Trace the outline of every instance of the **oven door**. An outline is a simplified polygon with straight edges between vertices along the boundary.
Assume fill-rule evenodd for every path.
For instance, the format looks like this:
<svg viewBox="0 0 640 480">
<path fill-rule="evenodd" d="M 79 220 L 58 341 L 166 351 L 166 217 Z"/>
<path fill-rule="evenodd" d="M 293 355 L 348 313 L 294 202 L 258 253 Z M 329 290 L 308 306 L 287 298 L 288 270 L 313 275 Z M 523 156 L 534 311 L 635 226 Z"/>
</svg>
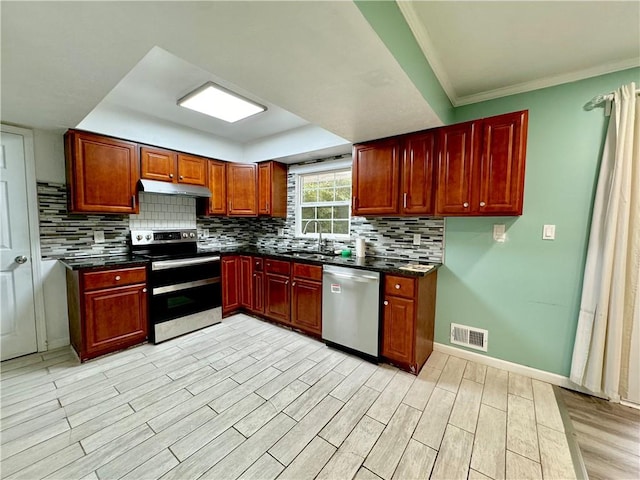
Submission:
<svg viewBox="0 0 640 480">
<path fill-rule="evenodd" d="M 151 295 L 150 306 L 152 324 L 156 324 L 184 316 L 221 306 L 220 261 L 218 256 L 200 257 L 185 259 L 167 260 L 152 262 L 150 276 Z"/>
</svg>

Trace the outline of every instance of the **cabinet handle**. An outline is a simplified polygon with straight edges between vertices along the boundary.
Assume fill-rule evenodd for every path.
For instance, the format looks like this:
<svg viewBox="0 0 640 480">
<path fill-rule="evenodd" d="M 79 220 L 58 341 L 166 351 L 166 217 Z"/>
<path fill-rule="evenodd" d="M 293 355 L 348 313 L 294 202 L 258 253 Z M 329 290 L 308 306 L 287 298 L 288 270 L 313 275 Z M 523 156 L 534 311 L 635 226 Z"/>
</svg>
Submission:
<svg viewBox="0 0 640 480">
<path fill-rule="evenodd" d="M 289 280 L 286 280 L 285 283 L 285 285 L 288 285 L 289 284 Z"/>
<path fill-rule="evenodd" d="M 269 202 L 266 202 L 266 206 L 265 209 L 268 210 L 269 208 Z"/>
<path fill-rule="evenodd" d="M 117 281 L 121 280 L 121 276 L 120 275 L 116 275 L 115 278 L 116 282 Z"/>
<path fill-rule="evenodd" d="M 232 203 L 230 200 L 228 203 L 228 211 L 230 212 L 232 209 Z"/>
<path fill-rule="evenodd" d="M 487 204 L 485 202 L 480 202 L 480 207 L 483 207 Z"/>
<path fill-rule="evenodd" d="M 136 196 L 134 195 L 132 195 L 132 208 L 135 209 L 136 207 Z"/>
<path fill-rule="evenodd" d="M 147 291 L 147 288 L 143 288 L 142 291 L 144 293 L 148 292 Z"/>
<path fill-rule="evenodd" d="M 292 284 L 292 286 L 295 286 L 296 284 L 295 280 Z"/>
<path fill-rule="evenodd" d="M 403 207 L 406 208 L 407 208 L 407 198 L 408 194 L 405 192 L 403 195 Z"/>
<path fill-rule="evenodd" d="M 470 205 L 469 204 L 468 202 L 464 202 L 463 205 L 464 208 L 466 208 Z"/>
<path fill-rule="evenodd" d="M 383 303 L 386 307 L 388 305 L 388 301 L 385 300 Z"/>
<path fill-rule="evenodd" d="M 174 178 L 174 174 L 169 174 L 169 178 Z"/>
</svg>

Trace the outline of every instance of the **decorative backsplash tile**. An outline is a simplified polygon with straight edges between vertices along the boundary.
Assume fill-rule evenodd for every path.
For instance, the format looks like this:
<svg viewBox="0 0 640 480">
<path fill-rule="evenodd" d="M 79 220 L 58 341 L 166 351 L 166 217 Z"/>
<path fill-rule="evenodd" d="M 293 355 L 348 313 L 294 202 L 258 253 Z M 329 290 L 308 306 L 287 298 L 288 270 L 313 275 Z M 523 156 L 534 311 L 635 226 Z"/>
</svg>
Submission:
<svg viewBox="0 0 640 480">
<path fill-rule="evenodd" d="M 129 225 L 132 230 L 159 229 L 179 229 L 183 228 L 196 229 L 196 198 L 171 195 L 165 195 L 146 192 L 139 192 L 139 214 L 133 214 L 129 216 Z"/>
<path fill-rule="evenodd" d="M 39 213 L 41 255 L 43 259 L 91 255 L 118 254 L 128 253 L 129 219 L 127 215 L 68 214 L 67 209 L 67 194 L 65 184 L 37 182 Z M 104 231 L 105 243 L 94 244 L 93 234 L 94 230 Z"/>
</svg>

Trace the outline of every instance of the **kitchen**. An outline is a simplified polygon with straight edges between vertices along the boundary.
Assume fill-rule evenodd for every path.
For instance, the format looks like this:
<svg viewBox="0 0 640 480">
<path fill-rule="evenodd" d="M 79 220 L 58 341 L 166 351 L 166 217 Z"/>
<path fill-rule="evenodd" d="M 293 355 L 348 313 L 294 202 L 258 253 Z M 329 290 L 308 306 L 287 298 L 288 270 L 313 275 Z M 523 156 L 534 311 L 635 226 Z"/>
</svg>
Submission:
<svg viewBox="0 0 640 480">
<path fill-rule="evenodd" d="M 456 323 L 487 329 L 490 333 L 489 356 L 541 370 L 555 381 L 567 376 L 575 322 L 576 297 L 586 241 L 588 199 L 592 194 L 593 177 L 600 143 L 601 115 L 576 111 L 594 95 L 612 90 L 637 75 L 637 69 L 525 94 L 456 108 L 455 116 L 438 111 L 444 125 L 528 109 L 530 117 L 525 187 L 524 214 L 520 217 L 446 219 L 446 227 L 434 218 L 414 228 L 401 220 L 354 218 L 353 222 L 365 232 L 387 230 L 379 236 L 395 249 L 422 250 L 426 259 L 436 251 L 427 242 L 443 245 L 445 268 L 439 269 L 436 308 L 435 342 L 450 347 L 449 324 Z M 125 253 L 128 248 L 126 236 L 133 221 L 144 222 L 146 218 L 113 217 L 105 215 L 83 219 L 63 212 L 65 183 L 62 131 L 53 132 L 6 109 L 3 98 L 3 118 L 19 124 L 35 126 L 35 159 L 41 210 L 45 196 L 53 207 L 40 225 L 41 246 L 44 258 L 63 257 L 67 248 L 100 253 Z M 217 219 L 169 209 L 167 204 L 166 213 L 174 217 L 151 220 L 195 223 L 196 230 L 209 230 L 210 237 L 201 243 L 221 244 L 250 243 L 254 237 L 260 238 L 259 247 L 283 244 L 277 228 L 282 228 L 286 239 L 294 239 L 296 224 L 288 219 Z M 379 87 L 392 96 L 371 104 L 371 110 L 358 119 L 357 126 L 362 132 L 341 133 L 354 141 L 370 140 L 428 128 L 425 120 L 406 123 L 412 112 L 397 113 L 387 102 L 398 101 L 399 79 L 387 79 L 394 87 L 385 87 L 385 78 L 378 78 Z M 44 284 L 48 339 L 51 347 L 65 345 L 66 311 L 63 270 L 55 260 L 46 260 L 43 264 L 51 281 Z M 126 123 L 114 121 L 120 131 L 102 132 L 116 137 L 213 158 L 231 159 L 218 153 L 224 148 L 238 156 L 231 143 L 219 141 L 216 153 L 192 147 L 204 143 L 197 133 L 191 135 L 188 143 L 164 144 L 162 134 L 139 136 L 133 121 Z M 120 66 L 112 70 L 99 68 L 105 78 L 94 78 L 98 85 L 103 81 L 110 84 L 96 88 L 91 106 L 96 105 L 130 69 Z M 308 141 L 328 151 L 322 158 L 341 156 L 351 151 L 351 144 L 327 147 L 327 134 L 324 140 Z M 389 116 L 395 130 L 376 130 L 370 124 L 377 108 Z M 245 150 L 247 154 L 261 149 L 266 160 L 293 155 L 291 151 L 273 155 L 276 140 Z M 544 242 L 539 238 L 543 224 L 558 224 L 558 236 L 554 242 Z M 508 241 L 502 244 L 494 243 L 492 230 L 495 223 L 505 224 Z M 290 250 L 300 250 L 314 244 L 314 235 L 308 240 L 293 241 Z M 56 124 L 75 128 L 88 111 L 75 120 L 56 118 Z M 94 243 L 93 230 L 104 231 L 106 243 Z M 414 233 L 420 233 L 422 245 L 417 249 L 412 247 Z M 319 116 L 320 106 L 316 103 L 307 112 Z M 141 46 L 133 65 L 149 50 Z M 564 165 L 553 179 L 547 173 Z M 305 89 L 306 96 L 312 100 L 318 94 Z M 101 59 L 107 65 L 115 59 L 107 55 Z M 165 132 L 168 126 L 159 122 L 157 131 Z M 355 13 L 340 10 L 343 19 Z M 323 84 L 335 84 L 328 74 Z M 376 34 L 361 32 L 368 40 Z M 570 132 L 560 126 L 576 125 Z M 164 139 L 175 139 L 178 135 L 165 135 Z M 293 134 L 287 145 L 296 144 Z M 134 115 L 140 126 L 145 120 Z M 575 156 L 565 154 L 568 149 L 575 151 Z M 218 239 L 211 232 L 224 232 Z M 370 43 L 381 44 L 377 36 Z M 336 127 L 340 116 L 334 112 Z M 578 167 L 587 163 L 591 170 Z M 112 112 L 112 121 L 120 118 Z M 37 19 L 42 13 L 31 12 Z M 128 136 L 126 129 L 137 132 Z M 561 91 L 569 95 L 558 98 Z M 404 90 L 415 92 L 415 86 Z M 28 32 L 33 27 L 22 25 Z M 80 52 L 75 59 L 85 58 Z M 290 82 L 280 77 L 275 81 Z M 59 61 L 67 61 L 51 53 Z M 426 119 L 428 112 L 419 112 Z M 173 12 L 175 17 L 186 14 Z"/>
</svg>

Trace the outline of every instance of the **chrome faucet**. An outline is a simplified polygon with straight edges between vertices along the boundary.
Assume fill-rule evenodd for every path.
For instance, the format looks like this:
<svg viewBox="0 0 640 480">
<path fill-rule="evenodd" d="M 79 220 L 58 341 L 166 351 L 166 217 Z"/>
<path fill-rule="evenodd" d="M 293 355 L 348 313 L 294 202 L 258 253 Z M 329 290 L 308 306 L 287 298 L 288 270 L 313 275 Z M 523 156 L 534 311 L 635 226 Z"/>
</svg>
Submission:
<svg viewBox="0 0 640 480">
<path fill-rule="evenodd" d="M 302 233 L 306 235 L 308 226 L 313 222 L 317 225 L 318 233 L 318 252 L 322 252 L 322 228 L 320 222 L 317 220 L 309 220 L 306 224 Z"/>
</svg>

